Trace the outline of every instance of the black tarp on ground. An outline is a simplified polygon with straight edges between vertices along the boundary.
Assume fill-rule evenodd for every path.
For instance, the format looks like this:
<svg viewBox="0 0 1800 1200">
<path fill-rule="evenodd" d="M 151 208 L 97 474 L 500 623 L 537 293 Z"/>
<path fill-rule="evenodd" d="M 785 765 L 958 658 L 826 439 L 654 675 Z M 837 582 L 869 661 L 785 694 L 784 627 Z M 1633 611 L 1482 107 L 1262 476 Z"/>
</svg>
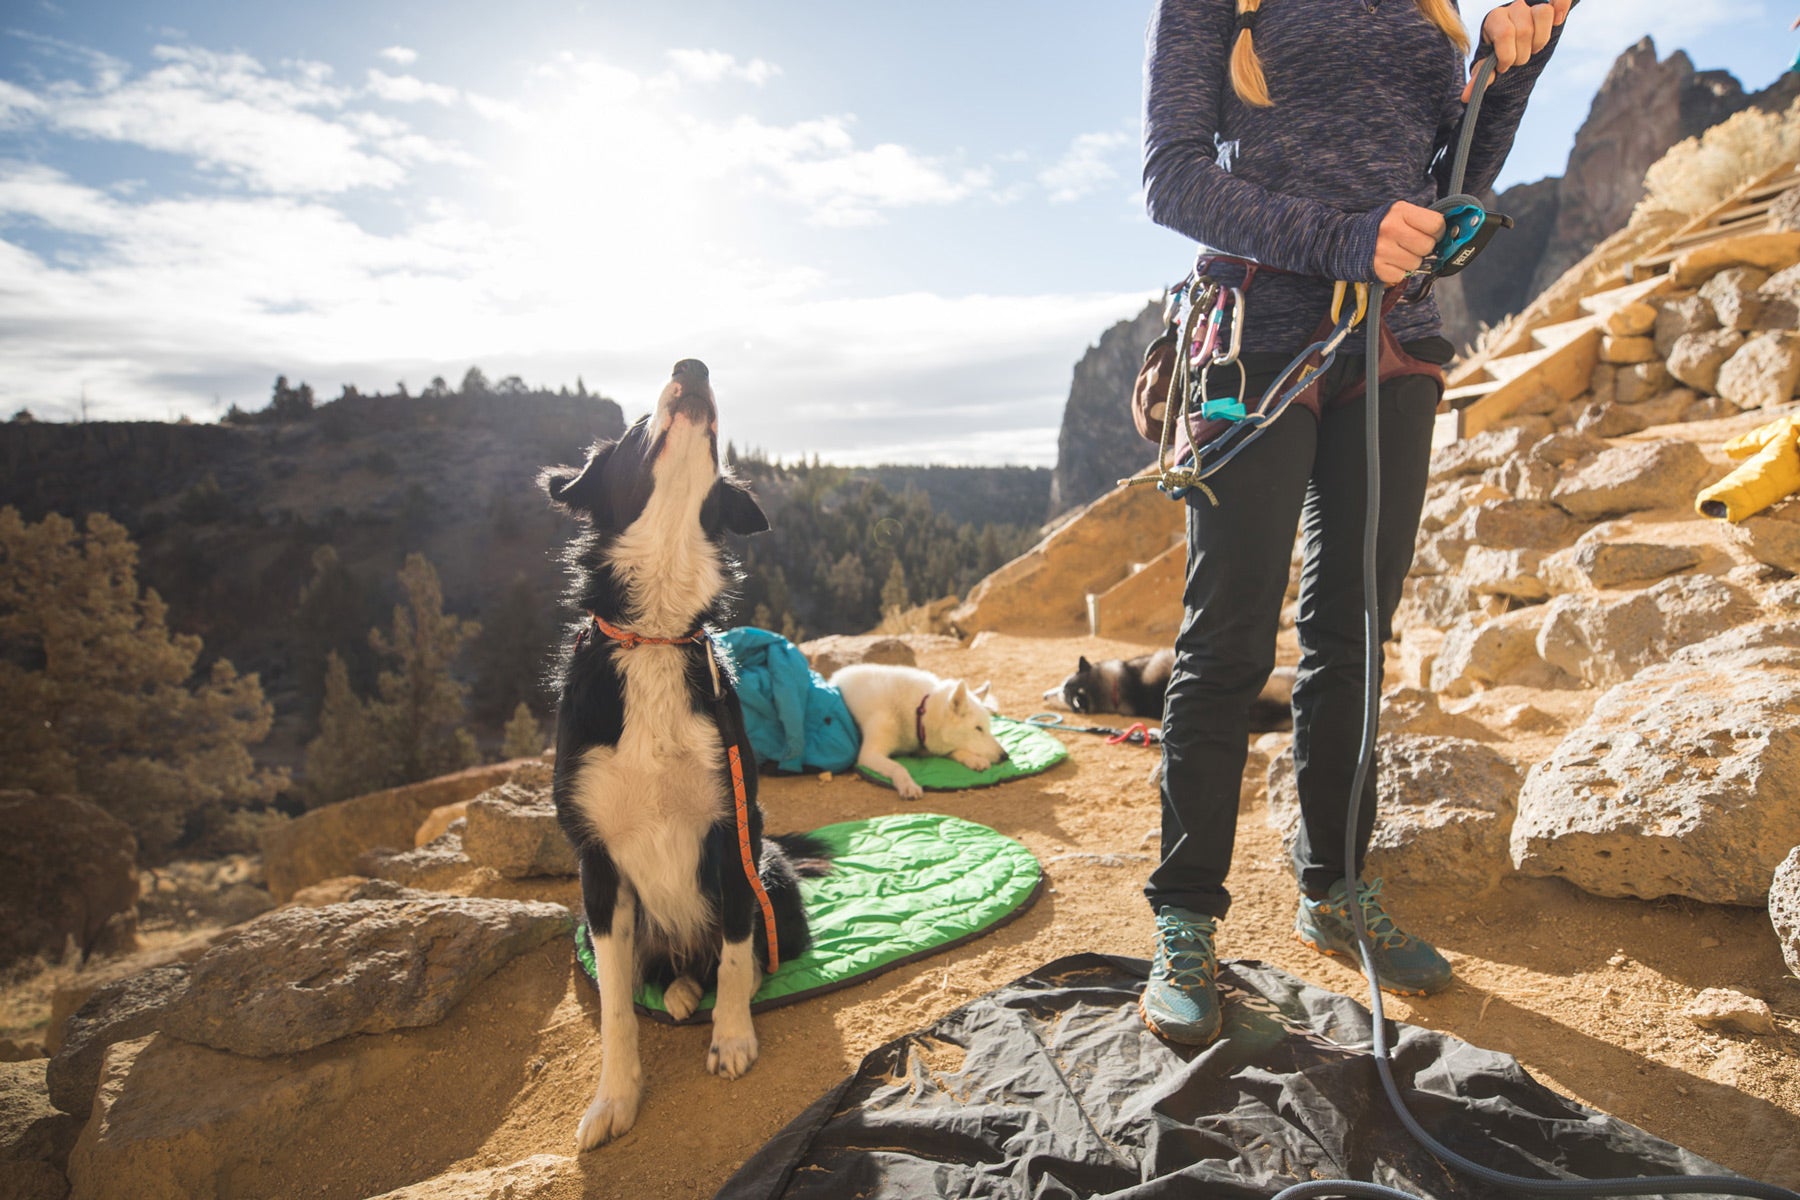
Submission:
<svg viewBox="0 0 1800 1200">
<path fill-rule="evenodd" d="M 1147 962 L 1079 954 L 1058 960 L 950 1014 L 930 1028 L 889 1042 L 767 1144 L 717 1193 L 717 1200 L 980 1197 L 1132 1200 L 1263 1197 L 1307 1178 L 1356 1178 L 1443 1198 L 1505 1195 L 1452 1174 L 1413 1142 L 1391 1113 L 1369 1050 L 1370 1018 L 1364 1006 L 1252 961 L 1225 963 L 1221 976 L 1226 1022 L 1222 1038 L 1201 1052 L 1175 1047 L 1147 1032 L 1136 1011 Z M 1726 1173 L 1716 1165 L 1621 1121 L 1566 1100 L 1534 1081 L 1514 1059 L 1421 1027 L 1394 1025 L 1395 1075 L 1420 1124 L 1452 1149 L 1492 1168 L 1544 1178 Z"/>
</svg>

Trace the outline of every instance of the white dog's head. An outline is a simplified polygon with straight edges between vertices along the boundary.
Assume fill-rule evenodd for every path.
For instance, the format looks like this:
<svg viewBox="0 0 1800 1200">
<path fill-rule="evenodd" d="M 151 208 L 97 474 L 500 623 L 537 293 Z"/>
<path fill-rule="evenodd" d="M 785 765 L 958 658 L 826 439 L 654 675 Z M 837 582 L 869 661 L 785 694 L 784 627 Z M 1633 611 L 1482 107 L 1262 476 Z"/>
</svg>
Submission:
<svg viewBox="0 0 1800 1200">
<path fill-rule="evenodd" d="M 1006 752 L 992 733 L 991 718 L 994 705 L 986 683 L 973 691 L 961 680 L 940 681 L 926 704 L 924 715 L 925 748 L 932 754 L 949 756 L 972 770 L 982 771 L 1005 759 Z"/>
</svg>

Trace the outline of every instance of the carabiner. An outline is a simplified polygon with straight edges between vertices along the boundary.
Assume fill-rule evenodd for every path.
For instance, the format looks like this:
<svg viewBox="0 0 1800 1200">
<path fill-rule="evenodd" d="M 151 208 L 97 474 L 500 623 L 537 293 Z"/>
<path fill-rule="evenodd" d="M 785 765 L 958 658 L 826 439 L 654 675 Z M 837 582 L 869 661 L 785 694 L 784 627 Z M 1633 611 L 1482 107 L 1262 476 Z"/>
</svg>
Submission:
<svg viewBox="0 0 1800 1200">
<path fill-rule="evenodd" d="M 1215 351 L 1212 357 L 1213 364 L 1223 366 L 1236 363 L 1240 352 L 1245 321 L 1245 305 L 1244 292 L 1242 286 L 1233 286 L 1229 288 L 1230 306 L 1230 338 L 1229 349 L 1222 353 Z M 1223 302 L 1227 293 L 1222 288 L 1220 308 L 1221 315 L 1226 306 Z"/>
<path fill-rule="evenodd" d="M 1347 328 L 1352 328 L 1363 321 L 1368 311 L 1369 285 L 1362 283 L 1349 284 L 1345 280 L 1334 281 L 1333 297 L 1330 316 L 1334 324 L 1341 320 L 1341 312 L 1347 289 L 1353 288 L 1356 302 L 1354 316 Z"/>
</svg>

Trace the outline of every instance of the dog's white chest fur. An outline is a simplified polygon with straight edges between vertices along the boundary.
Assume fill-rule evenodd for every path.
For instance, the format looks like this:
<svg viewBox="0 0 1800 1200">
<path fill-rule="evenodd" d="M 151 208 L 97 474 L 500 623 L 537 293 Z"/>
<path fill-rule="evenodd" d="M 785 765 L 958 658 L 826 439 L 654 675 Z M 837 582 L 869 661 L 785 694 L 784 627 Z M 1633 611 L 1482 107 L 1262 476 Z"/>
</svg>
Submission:
<svg viewBox="0 0 1800 1200">
<path fill-rule="evenodd" d="M 721 769 L 721 739 L 712 719 L 694 711 L 684 675 L 685 650 L 671 646 L 642 646 L 611 651 L 624 685 L 626 717 L 620 742 L 615 747 L 595 747 L 586 752 L 575 783 L 575 801 L 605 846 L 621 876 L 639 896 L 641 913 L 676 945 L 692 946 L 703 936 L 714 917 L 695 884 L 705 832 L 727 809 Z"/>
</svg>

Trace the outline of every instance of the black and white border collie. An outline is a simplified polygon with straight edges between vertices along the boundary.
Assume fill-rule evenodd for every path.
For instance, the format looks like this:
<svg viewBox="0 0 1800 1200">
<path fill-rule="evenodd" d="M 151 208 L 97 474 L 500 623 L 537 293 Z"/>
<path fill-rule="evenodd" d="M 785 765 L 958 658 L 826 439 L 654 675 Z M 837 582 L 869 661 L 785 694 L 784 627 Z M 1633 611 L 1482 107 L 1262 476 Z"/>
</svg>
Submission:
<svg viewBox="0 0 1800 1200">
<path fill-rule="evenodd" d="M 559 822 L 576 849 L 600 995 L 602 1060 L 598 1088 L 577 1129 L 578 1151 L 593 1147 L 629 1131 L 639 1111 L 643 1083 L 632 994 L 640 976 L 664 984 L 668 1012 L 679 1021 L 692 1015 L 707 988 L 717 988 L 707 1069 L 729 1080 L 743 1075 L 759 1056 L 749 1003 L 769 965 L 763 900 L 745 868 L 728 746 L 738 746 L 749 857 L 772 908 L 779 959 L 796 957 L 810 941 L 797 878 L 824 869 L 821 847 L 803 836 L 763 837 L 754 756 L 745 736 L 729 666 L 705 635 L 739 576 L 722 536 L 766 531 L 769 523 L 745 484 L 719 469 L 714 399 L 705 365 L 690 358 L 677 363 L 652 415 L 638 421 L 618 441 L 597 443 L 582 468 L 546 468 L 539 481 L 553 502 L 589 526 L 564 555 L 573 576 L 571 603 L 584 614 L 561 661 L 554 792 Z"/>
</svg>

